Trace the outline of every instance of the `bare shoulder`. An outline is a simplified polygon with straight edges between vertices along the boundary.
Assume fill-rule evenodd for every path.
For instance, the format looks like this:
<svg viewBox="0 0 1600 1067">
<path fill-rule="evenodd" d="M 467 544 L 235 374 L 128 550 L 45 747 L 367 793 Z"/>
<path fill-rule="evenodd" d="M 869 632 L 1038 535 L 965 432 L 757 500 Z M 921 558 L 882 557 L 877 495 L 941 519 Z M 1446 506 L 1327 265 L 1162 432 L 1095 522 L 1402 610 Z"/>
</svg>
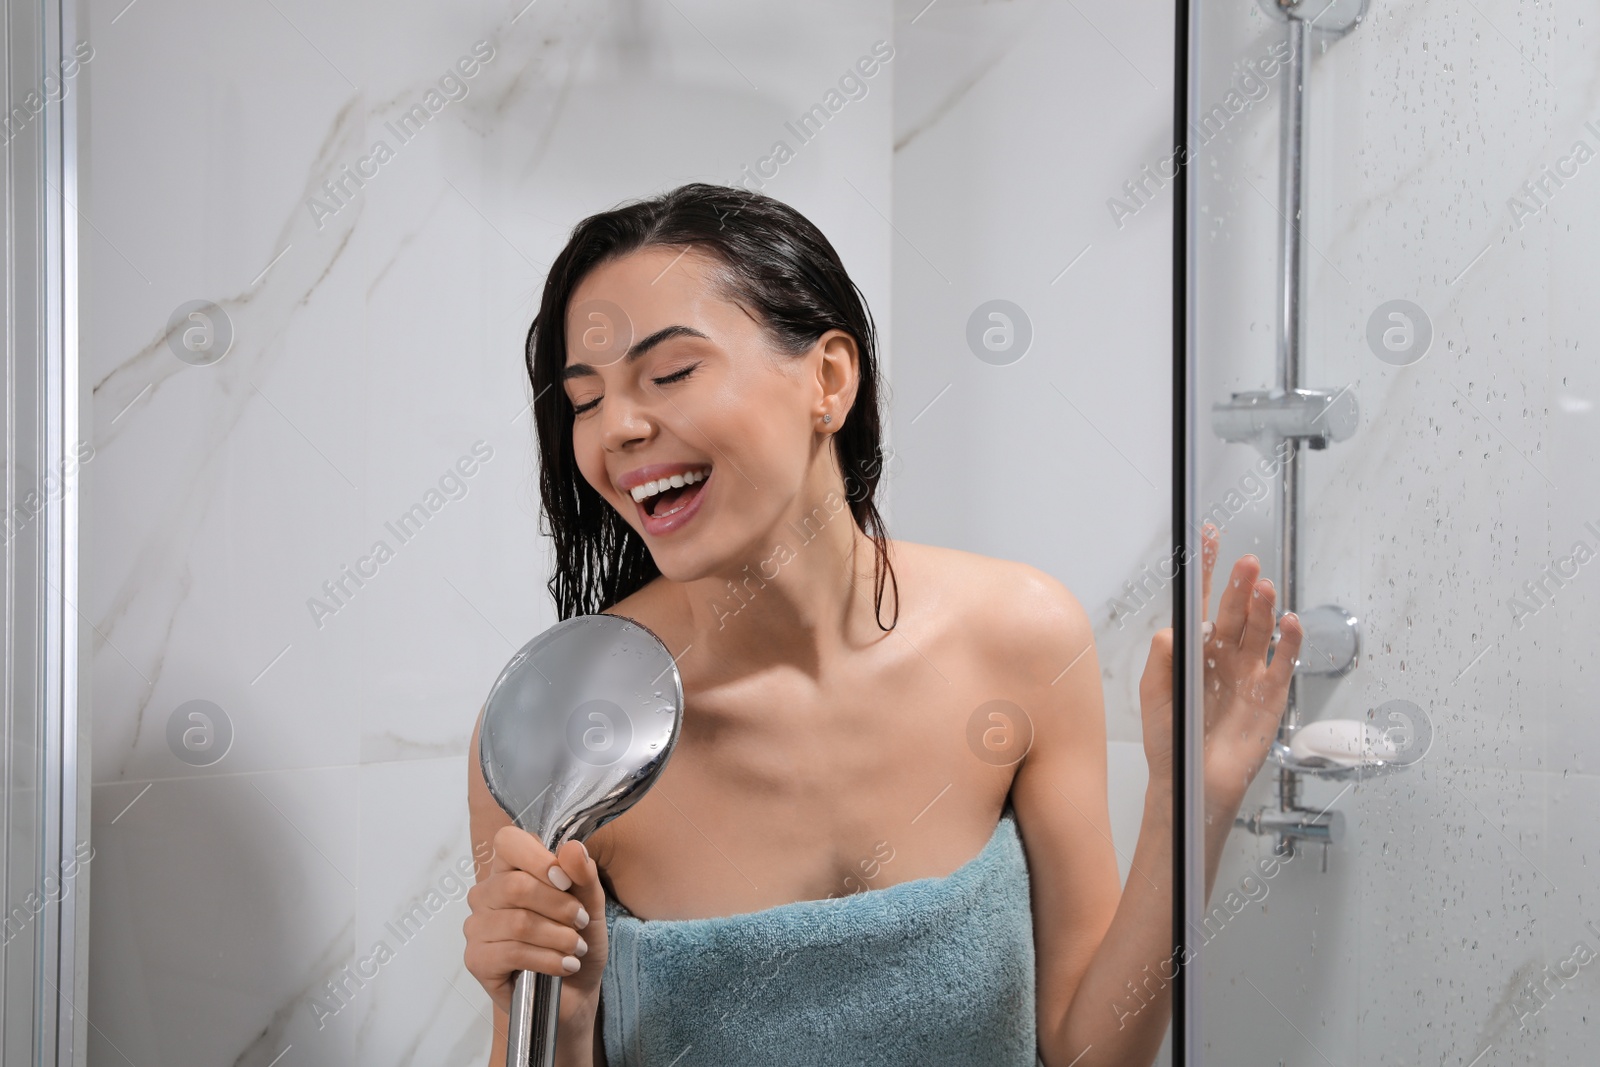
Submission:
<svg viewBox="0 0 1600 1067">
<path fill-rule="evenodd" d="M 1012 666 L 1036 667 L 1058 661 L 1065 650 L 1076 654 L 1092 643 L 1092 625 L 1086 610 L 1063 582 L 1033 565 L 944 547 L 896 541 L 891 551 L 897 570 L 920 599 L 967 640 Z"/>
<path fill-rule="evenodd" d="M 691 620 L 687 603 L 680 589 L 659 576 L 602 610 L 606 613 L 631 619 L 649 629 L 672 650 L 682 649 Z"/>
</svg>

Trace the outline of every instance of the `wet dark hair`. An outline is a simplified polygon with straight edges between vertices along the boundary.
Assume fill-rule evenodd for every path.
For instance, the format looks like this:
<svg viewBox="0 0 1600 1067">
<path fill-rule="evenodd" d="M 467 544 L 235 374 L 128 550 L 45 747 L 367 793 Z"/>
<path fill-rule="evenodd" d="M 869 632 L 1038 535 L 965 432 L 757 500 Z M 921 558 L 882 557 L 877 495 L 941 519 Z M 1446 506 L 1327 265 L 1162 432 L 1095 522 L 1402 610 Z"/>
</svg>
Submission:
<svg viewBox="0 0 1600 1067">
<path fill-rule="evenodd" d="M 883 465 L 875 325 L 865 302 L 827 238 L 804 216 L 779 200 L 741 188 L 696 182 L 590 216 L 580 223 L 550 267 L 538 312 L 527 335 L 525 358 L 534 396 L 533 409 L 539 443 L 542 531 L 553 539 L 556 564 L 548 585 L 560 618 L 597 613 L 643 587 L 660 574 L 642 538 L 580 474 L 572 444 L 574 412 L 560 379 L 567 355 L 565 324 L 570 298 L 582 280 L 599 265 L 648 248 L 693 248 L 720 264 L 716 282 L 724 296 L 752 313 L 777 351 L 790 356 L 805 352 L 829 329 L 843 330 L 855 340 L 859 354 L 859 385 L 852 408 L 832 441 L 853 519 L 875 545 L 875 611 L 880 629 L 891 630 L 898 620 L 898 591 L 886 544 L 886 528 L 874 500 Z M 885 572 L 895 591 L 894 619 L 885 627 L 881 618 Z"/>
</svg>

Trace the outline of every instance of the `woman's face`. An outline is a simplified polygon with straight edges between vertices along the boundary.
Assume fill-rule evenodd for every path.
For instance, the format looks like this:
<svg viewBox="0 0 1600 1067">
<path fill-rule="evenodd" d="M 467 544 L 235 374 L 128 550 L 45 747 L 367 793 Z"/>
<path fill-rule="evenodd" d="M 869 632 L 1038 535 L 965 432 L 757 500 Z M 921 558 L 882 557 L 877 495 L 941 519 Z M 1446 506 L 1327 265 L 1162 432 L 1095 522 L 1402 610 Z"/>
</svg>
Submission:
<svg viewBox="0 0 1600 1067">
<path fill-rule="evenodd" d="M 573 447 L 584 479 L 642 536 L 662 574 L 675 582 L 737 572 L 755 557 L 770 556 L 777 541 L 796 542 L 784 523 L 810 515 L 831 490 L 842 493 L 842 480 L 832 463 L 827 434 L 842 425 L 855 391 L 855 342 L 843 331 L 828 331 L 804 355 L 788 356 L 772 350 L 757 322 L 745 310 L 719 296 L 713 283 L 715 261 L 694 250 L 655 248 L 597 266 L 578 286 L 568 306 L 564 387 L 575 412 Z M 676 475 L 686 483 L 635 500 L 636 487 L 657 488 Z"/>
</svg>

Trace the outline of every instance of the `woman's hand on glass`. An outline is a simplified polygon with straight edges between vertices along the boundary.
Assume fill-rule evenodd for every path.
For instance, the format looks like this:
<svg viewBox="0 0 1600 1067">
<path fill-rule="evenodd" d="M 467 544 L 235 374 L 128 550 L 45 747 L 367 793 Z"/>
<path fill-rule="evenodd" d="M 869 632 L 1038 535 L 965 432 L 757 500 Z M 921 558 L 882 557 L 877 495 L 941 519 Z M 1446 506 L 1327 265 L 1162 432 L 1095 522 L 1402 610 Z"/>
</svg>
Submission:
<svg viewBox="0 0 1600 1067">
<path fill-rule="evenodd" d="M 526 970 L 563 978 L 557 1025 L 559 1031 L 576 1023 L 593 1024 L 607 949 L 604 892 L 596 865 L 581 842 L 569 841 L 554 855 L 536 836 L 510 824 L 495 831 L 490 873 L 470 889 L 467 900 L 472 913 L 464 923 L 466 966 L 502 1012 L 509 1014 L 516 972 Z"/>
<path fill-rule="evenodd" d="M 1274 628 L 1275 590 L 1270 580 L 1260 578 L 1260 560 L 1250 553 L 1237 560 L 1222 593 L 1215 622 L 1208 621 L 1213 571 L 1218 555 L 1218 533 L 1210 523 L 1202 529 L 1202 641 L 1205 715 L 1204 768 L 1208 809 L 1235 812 L 1248 786 L 1265 761 L 1287 703 L 1289 684 L 1304 632 L 1293 612 L 1278 619 L 1279 641 L 1268 663 Z M 1156 634 L 1139 687 L 1144 739 L 1152 786 L 1170 787 L 1173 773 L 1172 728 L 1172 695 L 1173 631 L 1167 627 Z"/>
</svg>

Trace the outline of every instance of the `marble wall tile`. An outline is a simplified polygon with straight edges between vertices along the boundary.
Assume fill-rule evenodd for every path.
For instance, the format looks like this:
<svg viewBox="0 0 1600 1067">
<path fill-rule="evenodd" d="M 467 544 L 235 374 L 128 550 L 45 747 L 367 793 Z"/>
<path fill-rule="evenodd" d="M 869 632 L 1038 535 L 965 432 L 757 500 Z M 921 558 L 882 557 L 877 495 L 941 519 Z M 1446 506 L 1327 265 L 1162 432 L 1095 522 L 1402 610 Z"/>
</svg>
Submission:
<svg viewBox="0 0 1600 1067">
<path fill-rule="evenodd" d="M 145 783 L 108 783 L 95 787 L 91 870 L 94 886 L 91 938 L 89 1062 L 268 1064 L 293 1045 L 300 1063 L 349 1064 L 355 1044 L 354 1015 L 336 1013 L 322 1026 L 299 1002 L 353 957 L 358 903 L 364 878 L 359 849 L 359 768 L 351 767 L 169 778 Z"/>
</svg>

